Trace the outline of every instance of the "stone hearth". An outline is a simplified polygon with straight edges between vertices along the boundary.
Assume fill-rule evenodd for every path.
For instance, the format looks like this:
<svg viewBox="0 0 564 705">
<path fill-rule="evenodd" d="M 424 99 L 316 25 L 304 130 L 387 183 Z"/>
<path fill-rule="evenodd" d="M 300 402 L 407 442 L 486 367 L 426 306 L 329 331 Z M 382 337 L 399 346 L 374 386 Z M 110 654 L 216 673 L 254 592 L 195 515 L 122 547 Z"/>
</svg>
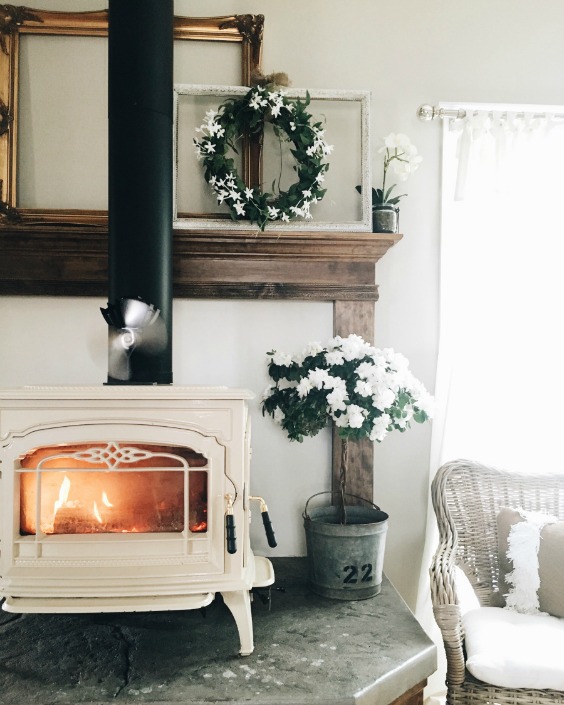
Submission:
<svg viewBox="0 0 564 705">
<path fill-rule="evenodd" d="M 420 684 L 435 670 L 436 649 L 386 578 L 380 596 L 357 602 L 330 601 L 311 594 L 305 584 L 306 567 L 303 559 L 273 559 L 277 580 L 272 590 L 270 605 L 266 601 L 269 589 L 257 590 L 252 606 L 257 647 L 251 656 L 238 657 L 239 642 L 228 610 L 217 600 L 203 611 L 70 615 L 3 614 L 0 618 L 0 705 L 100 705 L 104 703 L 182 704 L 265 705 L 346 705 L 386 705 Z M 400 703 L 420 703 L 417 697 Z"/>
</svg>

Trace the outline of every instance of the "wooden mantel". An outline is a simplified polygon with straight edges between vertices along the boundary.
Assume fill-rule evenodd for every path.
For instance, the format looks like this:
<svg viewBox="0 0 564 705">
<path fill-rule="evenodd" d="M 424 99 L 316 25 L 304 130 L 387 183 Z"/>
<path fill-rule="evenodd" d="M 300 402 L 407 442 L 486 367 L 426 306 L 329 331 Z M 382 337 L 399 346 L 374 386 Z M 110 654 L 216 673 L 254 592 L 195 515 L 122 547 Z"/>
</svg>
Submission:
<svg viewBox="0 0 564 705">
<path fill-rule="evenodd" d="M 174 297 L 179 298 L 285 299 L 311 301 L 332 301 L 334 308 L 334 334 L 345 336 L 354 332 L 369 341 L 374 341 L 374 305 L 378 298 L 378 288 L 375 282 L 375 264 L 402 236 L 398 234 L 355 232 L 302 232 L 176 230 L 174 236 Z M 10 224 L 5 220 L 0 227 L 0 295 L 108 296 L 107 226 L 28 224 Z M 372 497 L 373 444 L 368 441 L 350 444 L 348 491 L 357 495 Z M 333 450 L 334 479 L 339 476 L 340 440 L 334 435 Z"/>
</svg>

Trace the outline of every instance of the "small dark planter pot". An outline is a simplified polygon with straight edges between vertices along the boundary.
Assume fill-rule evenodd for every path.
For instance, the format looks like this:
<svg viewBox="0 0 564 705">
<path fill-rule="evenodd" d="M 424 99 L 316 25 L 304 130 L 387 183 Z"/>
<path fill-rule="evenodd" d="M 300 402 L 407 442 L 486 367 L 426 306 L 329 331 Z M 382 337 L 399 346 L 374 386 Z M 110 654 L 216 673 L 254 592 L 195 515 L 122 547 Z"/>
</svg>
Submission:
<svg viewBox="0 0 564 705">
<path fill-rule="evenodd" d="M 373 206 L 373 233 L 397 233 L 399 225 L 399 209 L 398 207 L 386 204 Z"/>
</svg>

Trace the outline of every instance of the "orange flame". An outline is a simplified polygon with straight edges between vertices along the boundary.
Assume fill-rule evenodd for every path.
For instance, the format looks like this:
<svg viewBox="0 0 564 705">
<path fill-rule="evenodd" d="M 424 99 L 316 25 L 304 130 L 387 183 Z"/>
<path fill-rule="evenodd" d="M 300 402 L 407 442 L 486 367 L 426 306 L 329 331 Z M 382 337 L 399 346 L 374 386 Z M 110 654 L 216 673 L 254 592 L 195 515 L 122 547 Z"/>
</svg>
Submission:
<svg viewBox="0 0 564 705">
<path fill-rule="evenodd" d="M 93 514 L 97 521 L 102 525 L 103 521 L 98 508 L 96 501 L 94 501 L 93 506 Z"/>
<path fill-rule="evenodd" d="M 54 511 L 54 516 L 55 518 L 59 509 L 64 506 L 68 499 L 70 491 L 71 483 L 67 475 L 65 475 L 59 489 L 59 494 L 58 498 L 54 503 L 53 507 Z"/>
<path fill-rule="evenodd" d="M 189 527 L 191 532 L 193 533 L 206 532 L 207 530 L 207 522 L 203 521 L 199 523 Z"/>
</svg>

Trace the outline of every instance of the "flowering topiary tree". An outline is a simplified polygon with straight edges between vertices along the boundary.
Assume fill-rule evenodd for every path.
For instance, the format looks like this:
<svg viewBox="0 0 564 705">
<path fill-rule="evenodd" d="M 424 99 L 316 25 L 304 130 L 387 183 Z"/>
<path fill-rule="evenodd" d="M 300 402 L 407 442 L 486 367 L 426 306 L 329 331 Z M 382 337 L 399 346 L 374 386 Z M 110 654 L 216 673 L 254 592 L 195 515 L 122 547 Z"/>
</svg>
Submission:
<svg viewBox="0 0 564 705">
<path fill-rule="evenodd" d="M 271 351 L 268 372 L 273 382 L 265 392 L 262 403 L 263 415 L 268 414 L 285 430 L 290 440 L 301 442 L 305 436 L 314 436 L 330 423 L 334 423 L 343 442 L 340 476 L 341 507 L 345 505 L 348 439 L 368 438 L 379 443 L 393 430 L 403 432 L 409 428 L 412 421 L 423 423 L 431 417 L 432 399 L 422 383 L 411 374 L 407 358 L 391 349 L 376 349 L 354 333 L 346 338 L 338 336 L 332 339 L 324 346 L 314 342 L 297 355 Z"/>
</svg>

